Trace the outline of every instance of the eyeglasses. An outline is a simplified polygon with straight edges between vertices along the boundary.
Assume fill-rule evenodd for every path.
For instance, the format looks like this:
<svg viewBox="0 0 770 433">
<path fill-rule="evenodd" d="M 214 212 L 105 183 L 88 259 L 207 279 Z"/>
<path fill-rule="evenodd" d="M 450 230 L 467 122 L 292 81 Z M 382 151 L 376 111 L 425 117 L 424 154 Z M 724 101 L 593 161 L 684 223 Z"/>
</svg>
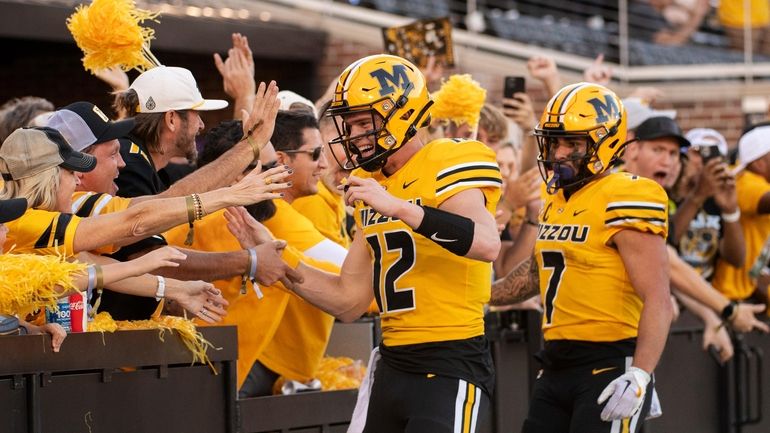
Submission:
<svg viewBox="0 0 770 433">
<path fill-rule="evenodd" d="M 319 146 L 311 150 L 287 150 L 282 152 L 290 154 L 295 153 L 301 153 L 310 154 L 312 158 L 313 161 L 317 161 L 320 158 L 322 150 L 323 150 L 323 146 Z"/>
</svg>

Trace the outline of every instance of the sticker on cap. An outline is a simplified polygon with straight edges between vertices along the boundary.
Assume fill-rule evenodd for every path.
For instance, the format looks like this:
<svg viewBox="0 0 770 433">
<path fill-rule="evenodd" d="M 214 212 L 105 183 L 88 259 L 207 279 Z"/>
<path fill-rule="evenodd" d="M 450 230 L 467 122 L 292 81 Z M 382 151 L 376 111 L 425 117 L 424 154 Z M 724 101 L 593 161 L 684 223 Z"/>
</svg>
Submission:
<svg viewBox="0 0 770 433">
<path fill-rule="evenodd" d="M 147 101 L 145 105 L 148 110 L 152 110 L 155 109 L 156 105 L 156 104 L 152 97 L 150 97 Z"/>
<path fill-rule="evenodd" d="M 98 116 L 106 123 L 107 122 L 109 122 L 109 118 L 96 106 L 95 105 L 92 107 L 92 111 Z"/>
</svg>

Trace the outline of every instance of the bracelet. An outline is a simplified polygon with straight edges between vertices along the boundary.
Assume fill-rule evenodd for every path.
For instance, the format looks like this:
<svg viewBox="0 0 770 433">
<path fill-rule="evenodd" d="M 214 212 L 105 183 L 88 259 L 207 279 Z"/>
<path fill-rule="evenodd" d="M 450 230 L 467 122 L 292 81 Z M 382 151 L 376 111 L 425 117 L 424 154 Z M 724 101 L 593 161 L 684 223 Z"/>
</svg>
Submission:
<svg viewBox="0 0 770 433">
<path fill-rule="evenodd" d="M 92 320 L 96 315 L 101 302 L 103 286 L 103 273 L 101 265 L 93 265 L 88 268 L 89 273 L 88 300 L 90 306 L 92 294 L 91 290 L 96 290 L 98 295 L 93 305 L 88 310 L 88 317 Z M 92 271 L 93 273 L 93 281 L 92 278 Z"/>
<path fill-rule="evenodd" d="M 247 294 L 246 285 L 247 279 L 251 281 L 253 288 L 259 300 L 264 296 L 256 280 L 257 263 L 258 259 L 255 247 L 251 247 L 246 249 L 248 255 L 248 259 L 247 272 L 243 274 L 242 279 L 241 290 L 241 294 Z"/>
<path fill-rule="evenodd" d="M 247 132 L 241 139 L 240 141 L 246 140 L 249 145 L 251 146 L 253 154 L 253 161 L 258 161 L 260 154 L 260 146 L 253 139 L 252 135 L 255 129 L 262 124 L 262 121 L 258 121 L 255 125 L 250 128 Z"/>
<path fill-rule="evenodd" d="M 161 299 L 165 298 L 165 289 L 166 287 L 165 282 L 165 278 L 162 276 L 156 276 L 158 283 L 157 289 L 156 290 L 155 297 L 156 301 L 160 301 Z"/>
<path fill-rule="evenodd" d="M 88 280 L 87 289 L 88 298 L 90 298 L 92 292 L 95 287 L 96 283 L 96 274 L 95 265 L 90 265 L 92 266 L 88 266 L 87 270 Z"/>
<path fill-rule="evenodd" d="M 256 143 L 251 135 L 250 135 L 246 137 L 247 143 L 251 146 L 253 153 L 254 157 L 253 161 L 257 161 L 259 160 L 260 152 L 260 148 L 258 144 L 259 143 Z"/>
<path fill-rule="evenodd" d="M 194 192 L 191 196 L 193 200 L 194 210 L 194 216 L 195 220 L 201 220 L 205 216 L 205 212 L 203 208 L 202 201 L 199 195 Z"/>
<path fill-rule="evenodd" d="M 188 219 L 188 225 L 189 227 L 187 236 L 184 242 L 185 246 L 190 246 L 193 244 L 194 236 L 195 207 L 194 197 L 191 195 L 185 197 L 187 209 Z"/>
<path fill-rule="evenodd" d="M 96 276 L 96 283 L 95 288 L 97 291 L 101 291 L 104 287 L 104 280 L 102 268 L 100 265 L 94 265 L 95 272 Z"/>
<path fill-rule="evenodd" d="M 526 224 L 533 225 L 531 226 L 537 227 L 539 226 L 538 222 L 533 220 L 529 218 L 526 218 L 522 221 Z"/>
<path fill-rule="evenodd" d="M 722 213 L 721 216 L 722 220 L 727 223 L 734 223 L 739 221 L 740 219 L 741 214 L 740 209 L 735 209 L 737 210 L 733 212 L 728 214 Z"/>
</svg>

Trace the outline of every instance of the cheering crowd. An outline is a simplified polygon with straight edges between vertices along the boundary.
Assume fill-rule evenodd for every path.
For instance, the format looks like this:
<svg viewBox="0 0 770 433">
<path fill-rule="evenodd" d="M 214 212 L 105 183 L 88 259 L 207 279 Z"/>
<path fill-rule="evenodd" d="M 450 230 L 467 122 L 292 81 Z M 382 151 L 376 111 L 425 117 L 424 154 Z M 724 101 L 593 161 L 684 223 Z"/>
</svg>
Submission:
<svg viewBox="0 0 770 433">
<path fill-rule="evenodd" d="M 524 428 L 526 432 L 570 431 L 571 424 L 609 432 L 616 425 L 660 413 L 651 377 L 664 346 L 670 324 L 682 306 L 703 319 L 704 349 L 712 345 L 723 363 L 733 357 L 732 333 L 769 330 L 765 310 L 770 272 L 770 124 L 749 125 L 737 143 L 728 143 L 718 131 L 704 127 L 682 132 L 672 113 L 653 110 L 648 88 L 622 98 L 608 88 L 612 72 L 599 64 L 586 71 L 585 82 L 563 85 L 552 58 L 530 58 L 528 72 L 551 96 L 541 115 L 526 92 L 516 93 L 497 106 L 483 102 L 454 116 L 450 87 L 457 80 L 482 95 L 485 91 L 468 76 L 447 76 L 433 61 L 421 70 L 398 56 L 374 55 L 351 64 L 316 102 L 269 83 L 254 82 L 254 62 L 247 38 L 236 33 L 227 56 L 214 58 L 230 101 L 203 98 L 190 71 L 172 66 L 156 66 L 131 81 L 119 70 L 103 70 L 99 76 L 113 87 L 115 118 L 87 100 L 57 108 L 41 97 L 24 96 L 0 106 L 0 174 L 0 250 L 7 256 L 55 256 L 82 264 L 65 284 L 55 283 L 57 296 L 85 291 L 92 313 L 107 312 L 116 320 L 143 320 L 157 314 L 194 316 L 199 324 L 218 323 L 238 326 L 237 380 L 240 398 L 273 394 L 281 380 L 307 382 L 316 376 L 335 318 L 351 322 L 366 314 L 380 314 L 384 341 L 373 354 L 350 431 L 475 431 L 478 417 L 486 416 L 493 392 L 494 369 L 483 324 L 485 306 L 539 310 L 543 315 L 543 369 Z M 55 350 L 65 343 L 65 329 L 34 314 L 15 313 L 29 333 L 51 333 Z M 205 111 L 233 109 L 232 120 L 206 126 Z"/>
</svg>

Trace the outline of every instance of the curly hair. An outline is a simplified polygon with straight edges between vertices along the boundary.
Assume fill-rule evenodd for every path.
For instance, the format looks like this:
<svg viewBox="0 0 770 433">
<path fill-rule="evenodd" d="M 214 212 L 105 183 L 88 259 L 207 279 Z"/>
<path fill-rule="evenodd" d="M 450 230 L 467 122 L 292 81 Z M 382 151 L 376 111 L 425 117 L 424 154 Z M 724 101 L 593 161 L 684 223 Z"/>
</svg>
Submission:
<svg viewBox="0 0 770 433">
<path fill-rule="evenodd" d="M 232 148 L 236 143 L 240 141 L 243 134 L 242 129 L 242 122 L 239 120 L 224 121 L 211 129 L 203 138 L 203 147 L 198 157 L 197 162 L 198 169 L 212 162 Z M 276 209 L 275 204 L 270 200 L 266 200 L 251 205 L 245 206 L 246 210 L 258 221 L 264 221 L 275 215 Z"/>
</svg>

